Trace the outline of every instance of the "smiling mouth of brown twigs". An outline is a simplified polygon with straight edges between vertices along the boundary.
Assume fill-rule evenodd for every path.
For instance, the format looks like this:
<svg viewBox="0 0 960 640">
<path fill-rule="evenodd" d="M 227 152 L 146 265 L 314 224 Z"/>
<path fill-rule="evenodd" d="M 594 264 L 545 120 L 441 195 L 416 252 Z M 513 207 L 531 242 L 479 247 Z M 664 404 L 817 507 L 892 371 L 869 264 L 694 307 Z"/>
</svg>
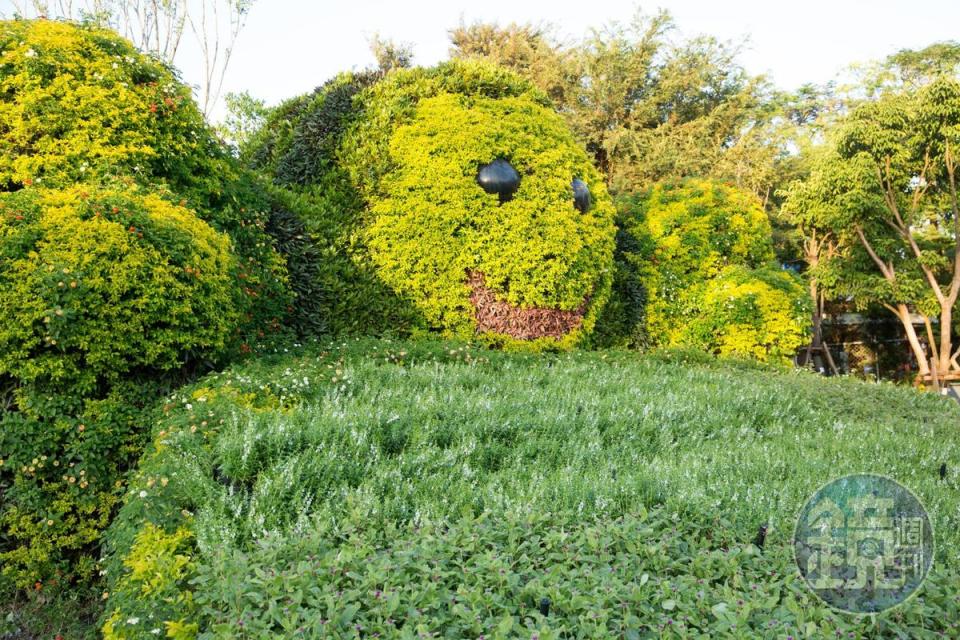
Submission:
<svg viewBox="0 0 960 640">
<path fill-rule="evenodd" d="M 486 286 L 483 272 L 467 271 L 467 283 L 471 290 L 470 301 L 473 307 L 478 332 L 492 332 L 506 335 L 519 340 L 530 340 L 547 337 L 552 338 L 561 338 L 581 326 L 590 300 L 588 295 L 577 309 L 567 310 L 544 308 L 521 308 L 499 299 L 496 293 Z"/>
</svg>

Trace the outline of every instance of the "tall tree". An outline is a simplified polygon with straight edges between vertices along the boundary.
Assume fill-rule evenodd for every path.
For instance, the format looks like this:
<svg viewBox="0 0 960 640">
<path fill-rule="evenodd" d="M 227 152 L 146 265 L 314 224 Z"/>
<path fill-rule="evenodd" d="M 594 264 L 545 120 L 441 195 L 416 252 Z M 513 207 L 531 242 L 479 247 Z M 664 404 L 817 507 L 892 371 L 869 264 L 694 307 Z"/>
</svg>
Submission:
<svg viewBox="0 0 960 640">
<path fill-rule="evenodd" d="M 512 24 L 503 27 L 493 24 L 476 22 L 472 24 L 463 23 L 448 32 L 451 42 L 450 55 L 454 58 L 482 58 L 515 71 L 529 79 L 542 90 L 560 107 L 565 104 L 569 90 L 576 81 L 572 59 L 572 50 L 557 42 L 552 27 L 548 25 Z"/>
<path fill-rule="evenodd" d="M 399 43 L 376 34 L 371 39 L 369 44 L 371 53 L 374 55 L 379 71 L 384 72 L 400 68 L 408 68 L 412 65 L 414 56 L 412 43 Z"/>
<path fill-rule="evenodd" d="M 451 32 L 454 57 L 483 57 L 520 72 L 551 97 L 593 155 L 614 191 L 634 191 L 657 180 L 699 175 L 719 178 L 749 189 L 765 200 L 771 194 L 771 166 L 782 151 L 772 126 L 776 114 L 770 85 L 762 78 L 751 77 L 736 63 L 737 47 L 706 37 L 687 39 L 671 38 L 675 24 L 668 13 L 639 14 L 628 24 L 615 23 L 589 32 L 584 40 L 570 44 L 558 43 L 549 27 L 487 24 L 462 25 Z"/>
<path fill-rule="evenodd" d="M 841 284 L 860 306 L 873 302 L 881 304 L 898 318 L 923 376 L 960 373 L 959 351 L 953 351 L 954 312 L 960 292 L 960 210 L 957 192 L 958 152 L 960 145 L 960 81 L 944 75 L 920 89 L 886 93 L 855 108 L 842 122 L 827 153 L 808 182 L 792 186 L 788 207 L 803 215 L 814 215 L 836 235 L 844 256 L 837 264 Z M 915 323 L 923 325 L 922 335 L 915 330 Z"/>
</svg>

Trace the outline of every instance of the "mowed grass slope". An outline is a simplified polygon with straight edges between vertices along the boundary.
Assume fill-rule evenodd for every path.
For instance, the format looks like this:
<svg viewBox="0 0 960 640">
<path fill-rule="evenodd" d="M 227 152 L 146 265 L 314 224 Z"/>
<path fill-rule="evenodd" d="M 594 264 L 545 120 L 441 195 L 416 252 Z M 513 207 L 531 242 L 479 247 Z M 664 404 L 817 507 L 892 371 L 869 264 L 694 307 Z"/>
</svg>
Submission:
<svg viewBox="0 0 960 640">
<path fill-rule="evenodd" d="M 960 409 L 945 401 L 907 389 L 820 377 L 738 363 L 694 361 L 678 353 L 641 357 L 631 353 L 506 354 L 449 344 L 364 340 L 316 347 L 235 367 L 176 394 L 157 419 L 155 448 L 146 456 L 120 517 L 110 532 L 111 627 L 119 637 L 145 637 L 169 621 L 219 637 L 319 636 L 546 637 L 718 637 L 918 636 L 957 632 L 957 553 L 960 543 Z M 793 568 L 790 541 L 797 513 L 811 493 L 832 478 L 855 471 L 888 474 L 913 489 L 929 510 L 937 535 L 937 564 L 924 594 L 891 613 L 859 619 L 834 614 L 807 595 Z M 163 588 L 144 589 L 143 565 L 169 576 Z M 770 531 L 762 553 L 751 544 L 760 524 Z M 172 571 L 163 556 L 188 558 Z"/>
</svg>

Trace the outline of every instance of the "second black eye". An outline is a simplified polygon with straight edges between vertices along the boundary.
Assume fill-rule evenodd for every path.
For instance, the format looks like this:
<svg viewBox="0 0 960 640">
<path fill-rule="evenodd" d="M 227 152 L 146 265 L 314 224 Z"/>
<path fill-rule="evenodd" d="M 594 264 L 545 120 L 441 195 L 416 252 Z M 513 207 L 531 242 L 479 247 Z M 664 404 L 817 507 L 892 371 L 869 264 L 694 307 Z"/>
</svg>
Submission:
<svg viewBox="0 0 960 640">
<path fill-rule="evenodd" d="M 477 177 L 478 184 L 489 194 L 498 194 L 501 203 L 510 200 L 519 187 L 521 178 L 519 174 L 507 160 L 500 158 L 480 168 Z"/>
<path fill-rule="evenodd" d="M 574 202 L 575 206 L 581 213 L 585 213 L 590 209 L 591 203 L 591 195 L 588 187 L 585 182 L 578 178 L 574 178 L 571 184 L 574 194 Z"/>
</svg>

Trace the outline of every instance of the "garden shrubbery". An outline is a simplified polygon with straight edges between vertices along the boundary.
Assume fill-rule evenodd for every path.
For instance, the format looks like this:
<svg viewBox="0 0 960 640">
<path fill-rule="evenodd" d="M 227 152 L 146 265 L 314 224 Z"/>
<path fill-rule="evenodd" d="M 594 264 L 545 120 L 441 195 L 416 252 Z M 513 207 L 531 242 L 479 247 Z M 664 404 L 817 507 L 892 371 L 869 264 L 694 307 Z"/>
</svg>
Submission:
<svg viewBox="0 0 960 640">
<path fill-rule="evenodd" d="M 216 231 L 188 210 L 155 196 L 79 186 L 68 190 L 25 190 L 0 196 L 0 315 L 5 319 L 0 329 L 0 370 L 32 388 L 61 390 L 78 398 L 90 396 L 138 372 L 171 370 L 202 357 L 215 358 L 224 351 L 238 320 L 239 296 L 233 285 L 238 267 L 228 236 Z"/>
<path fill-rule="evenodd" d="M 906 389 L 821 378 L 755 362 L 746 368 L 703 356 L 701 364 L 681 354 L 639 359 L 632 353 L 509 354 L 449 342 L 352 340 L 314 346 L 232 367 L 173 393 L 153 419 L 153 440 L 108 534 L 106 631 L 111 638 L 149 638 L 155 629 L 198 630 L 202 637 L 264 637 L 296 634 L 342 636 L 424 632 L 461 637 L 511 637 L 526 633 L 603 637 L 679 624 L 694 637 L 743 637 L 912 636 L 916 629 L 954 634 L 960 601 L 955 591 L 958 497 L 937 475 L 937 465 L 960 454 L 953 435 L 959 410 Z M 938 536 L 938 557 L 921 597 L 875 617 L 839 616 L 804 589 L 791 556 L 797 508 L 839 468 L 886 473 L 910 484 L 927 507 Z M 761 523 L 769 526 L 763 552 L 751 544 Z M 551 599 L 549 617 L 537 613 L 542 597 Z"/>
<path fill-rule="evenodd" d="M 154 400 L 159 380 L 176 381 L 184 367 L 200 367 L 203 361 L 216 362 L 226 349 L 239 320 L 240 294 L 234 286 L 238 265 L 228 238 L 197 218 L 193 213 L 153 195 L 84 187 L 61 190 L 25 190 L 0 195 L 0 374 L 15 382 L 11 404 L 0 418 L 0 459 L 13 480 L 5 492 L 0 521 L 5 536 L 0 552 L 4 576 L 25 587 L 52 575 L 54 569 L 71 573 L 60 561 L 93 550 L 100 530 L 109 520 L 121 472 L 135 461 L 144 429 L 136 410 Z"/>
<path fill-rule="evenodd" d="M 70 188 L 77 184 L 140 185 L 150 192 L 187 207 L 218 230 L 228 233 L 241 266 L 239 286 L 247 293 L 240 329 L 246 339 L 279 326 L 292 302 L 286 286 L 284 259 L 275 251 L 272 238 L 265 231 L 271 212 L 278 204 L 256 180 L 236 164 L 215 137 L 192 98 L 190 88 L 182 83 L 173 70 L 152 57 L 140 53 L 130 42 L 101 27 L 44 20 L 0 22 L 0 123 L 0 192 L 12 192 L 24 188 Z"/>
<path fill-rule="evenodd" d="M 281 105 L 245 155 L 280 184 L 295 190 L 304 200 L 305 222 L 326 257 L 320 276 L 329 295 L 330 313 L 337 329 L 396 332 L 426 329 L 467 338 L 479 333 L 497 343 L 553 347 L 587 342 L 597 315 L 609 296 L 614 212 L 602 179 L 561 119 L 529 85 L 509 72 L 478 62 L 459 62 L 428 69 L 399 70 L 382 77 L 375 74 L 348 74 L 335 79 L 311 95 Z M 479 325 L 467 275 L 478 272 L 497 298 L 517 309 L 586 310 L 576 328 L 563 335 L 532 340 Z M 518 191 L 507 201 L 485 192 L 476 182 L 479 168 L 499 158 L 507 159 L 522 175 Z M 591 191 L 590 206 L 584 212 L 575 207 L 572 181 L 582 179 Z"/>
<path fill-rule="evenodd" d="M 678 182 L 659 183 L 622 201 L 619 220 L 618 272 L 614 283 L 620 290 L 641 292 L 633 298 L 622 295 L 618 305 L 606 313 L 604 334 L 607 341 L 655 346 L 689 346 L 724 355 L 735 355 L 775 361 L 787 361 L 806 340 L 809 322 L 808 297 L 797 277 L 775 265 L 770 223 L 757 198 L 736 188 L 709 180 L 689 179 Z"/>
<path fill-rule="evenodd" d="M 290 290 L 283 256 L 268 232 L 268 223 L 283 216 L 283 204 L 224 151 L 174 71 L 107 29 L 61 22 L 0 20 L 0 271 L 0 593 L 12 586 L 49 589 L 94 576 L 99 535 L 110 519 L 123 486 L 124 474 L 137 460 L 146 433 L 142 410 L 171 388 L 273 337 L 289 333 L 286 323 L 308 330 L 293 294 L 313 295 L 313 285 Z M 287 233 L 284 246 L 295 247 L 298 241 Z"/>
<path fill-rule="evenodd" d="M 27 185 L 58 187 L 111 175 L 133 176 L 146 181 L 162 179 L 179 191 L 209 177 L 209 159 L 216 155 L 215 140 L 209 135 L 202 115 L 192 100 L 190 88 L 180 83 L 174 72 L 153 58 L 140 53 L 130 42 L 105 29 L 46 20 L 28 21 L 0 21 L 0 123 L 0 189 L 11 190 Z"/>
</svg>

